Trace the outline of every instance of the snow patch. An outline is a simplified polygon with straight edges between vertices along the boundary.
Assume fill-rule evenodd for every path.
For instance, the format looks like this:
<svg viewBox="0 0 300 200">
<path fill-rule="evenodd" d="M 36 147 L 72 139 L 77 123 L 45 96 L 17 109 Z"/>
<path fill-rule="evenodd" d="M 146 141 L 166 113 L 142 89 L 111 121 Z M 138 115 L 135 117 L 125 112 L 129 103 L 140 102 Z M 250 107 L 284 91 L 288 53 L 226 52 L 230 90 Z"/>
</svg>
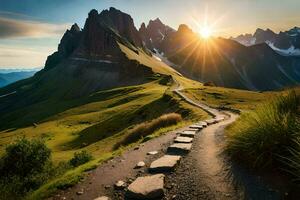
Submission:
<svg viewBox="0 0 300 200">
<path fill-rule="evenodd" d="M 300 56 L 300 49 L 295 48 L 293 45 L 287 49 L 280 49 L 275 46 L 274 43 L 270 42 L 271 41 L 266 41 L 266 45 L 267 43 L 271 48 L 279 53 L 279 54 L 287 56 Z"/>
</svg>

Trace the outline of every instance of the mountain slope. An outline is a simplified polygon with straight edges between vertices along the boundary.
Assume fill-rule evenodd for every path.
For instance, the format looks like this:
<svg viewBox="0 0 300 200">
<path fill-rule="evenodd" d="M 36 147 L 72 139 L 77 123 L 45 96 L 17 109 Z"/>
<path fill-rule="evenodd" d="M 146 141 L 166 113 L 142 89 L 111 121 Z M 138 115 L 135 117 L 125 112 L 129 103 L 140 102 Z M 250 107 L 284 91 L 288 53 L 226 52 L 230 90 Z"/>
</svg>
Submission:
<svg viewBox="0 0 300 200">
<path fill-rule="evenodd" d="M 300 80 L 299 72 L 300 68 L 300 59 L 292 57 L 285 57 L 278 54 L 265 43 L 249 47 L 246 47 L 234 41 L 221 38 L 211 38 L 207 40 L 201 38 L 186 25 L 180 25 L 178 31 L 167 36 L 162 42 L 160 46 L 160 50 L 170 61 L 174 63 L 173 67 L 189 78 L 203 82 L 212 82 L 218 86 L 228 87 L 241 89 L 260 90 L 271 90 L 278 89 L 299 84 Z"/>
<path fill-rule="evenodd" d="M 29 72 L 23 71 L 25 72 L 22 71 L 18 72 L 2 73 L 0 73 L 0 87 L 3 87 L 14 82 L 31 77 L 32 76 L 37 72 L 35 71 L 27 71 Z"/>
</svg>

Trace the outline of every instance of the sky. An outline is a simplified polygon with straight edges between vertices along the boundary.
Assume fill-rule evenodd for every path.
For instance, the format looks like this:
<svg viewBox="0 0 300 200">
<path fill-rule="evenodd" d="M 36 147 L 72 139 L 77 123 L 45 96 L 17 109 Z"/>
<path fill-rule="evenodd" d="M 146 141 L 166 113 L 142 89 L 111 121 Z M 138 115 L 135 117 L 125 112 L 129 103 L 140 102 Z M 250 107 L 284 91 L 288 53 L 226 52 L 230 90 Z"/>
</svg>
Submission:
<svg viewBox="0 0 300 200">
<path fill-rule="evenodd" d="M 48 55 L 52 54 L 57 48 L 59 42 L 64 32 L 76 21 L 82 28 L 89 11 L 94 8 L 99 11 L 113 7 L 121 10 L 131 15 L 135 22 L 137 29 L 143 21 L 147 23 L 151 19 L 160 18 L 162 22 L 176 29 L 180 24 L 184 23 L 188 25 L 196 32 L 205 24 L 213 29 L 213 35 L 223 37 L 236 36 L 242 33 L 254 33 L 257 28 L 270 28 L 276 32 L 289 29 L 296 26 L 300 26 L 300 0 L 188 0 L 0 0 L 0 68 L 34 68 L 43 66 Z"/>
</svg>

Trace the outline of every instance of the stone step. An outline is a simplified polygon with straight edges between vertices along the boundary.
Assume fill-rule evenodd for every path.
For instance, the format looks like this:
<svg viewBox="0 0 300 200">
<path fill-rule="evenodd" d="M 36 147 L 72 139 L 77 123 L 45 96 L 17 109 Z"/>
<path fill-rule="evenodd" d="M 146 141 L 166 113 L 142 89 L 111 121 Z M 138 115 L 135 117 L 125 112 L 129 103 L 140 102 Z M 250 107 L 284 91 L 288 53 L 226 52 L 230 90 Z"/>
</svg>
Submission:
<svg viewBox="0 0 300 200">
<path fill-rule="evenodd" d="M 176 143 L 168 147 L 167 152 L 168 153 L 174 155 L 180 155 L 189 153 L 191 149 L 192 145 L 191 143 L 189 144 L 180 143 Z"/>
<path fill-rule="evenodd" d="M 207 122 L 203 121 L 201 121 L 197 123 L 197 125 L 205 127 L 207 127 Z"/>
<path fill-rule="evenodd" d="M 189 126 L 190 129 L 196 129 L 200 130 L 204 128 L 203 127 L 202 125 L 195 125 L 197 124 Z"/>
<path fill-rule="evenodd" d="M 162 174 L 158 174 L 156 175 L 147 176 L 143 177 L 139 177 L 133 182 L 128 186 L 128 191 L 127 189 L 126 196 L 130 199 L 142 199 L 140 200 L 149 199 L 159 199 L 163 197 L 164 195 L 164 180 L 165 176 Z"/>
<path fill-rule="evenodd" d="M 194 138 L 189 137 L 185 137 L 179 136 L 175 138 L 174 141 L 176 143 L 192 143 L 193 139 Z"/>
<path fill-rule="evenodd" d="M 181 156 L 167 155 L 164 156 L 152 162 L 149 168 L 149 172 L 153 173 L 157 173 L 168 172 L 173 171 L 176 166 L 179 162 L 181 158 Z"/>
<path fill-rule="evenodd" d="M 215 124 L 216 122 L 216 120 L 214 119 L 208 119 L 210 120 L 206 120 L 206 123 L 209 125 Z"/>
<path fill-rule="evenodd" d="M 181 131 L 179 135 L 183 137 L 187 137 L 194 138 L 196 133 L 196 131 L 183 131 L 182 133 Z"/>
</svg>

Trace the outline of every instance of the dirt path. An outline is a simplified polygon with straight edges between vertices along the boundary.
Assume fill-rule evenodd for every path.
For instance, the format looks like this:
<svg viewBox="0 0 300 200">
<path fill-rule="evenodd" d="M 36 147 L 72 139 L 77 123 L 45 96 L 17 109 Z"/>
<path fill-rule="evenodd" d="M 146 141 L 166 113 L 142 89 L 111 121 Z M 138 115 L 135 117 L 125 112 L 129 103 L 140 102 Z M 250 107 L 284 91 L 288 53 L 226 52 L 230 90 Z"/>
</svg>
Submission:
<svg viewBox="0 0 300 200">
<path fill-rule="evenodd" d="M 195 137 L 192 150 L 181 162 L 175 172 L 166 176 L 166 186 L 168 189 L 166 193 L 165 199 L 187 200 L 197 200 L 201 199 L 222 200 L 252 199 L 259 200 L 268 200 L 291 199 L 289 198 L 285 198 L 285 192 L 281 185 L 272 184 L 272 186 L 268 184 L 256 174 L 252 174 L 251 171 L 247 170 L 228 161 L 226 157 L 222 152 L 224 143 L 224 128 L 237 119 L 237 115 L 227 113 L 231 116 L 224 121 L 214 125 L 212 125 L 204 129 Z"/>
<path fill-rule="evenodd" d="M 225 157 L 221 154 L 224 143 L 224 128 L 228 125 L 236 120 L 237 115 L 229 113 L 223 113 L 206 105 L 196 102 L 188 98 L 180 91 L 181 87 L 179 86 L 173 91 L 191 104 L 203 109 L 216 118 L 221 117 L 226 117 L 225 121 L 209 126 L 196 135 L 191 152 L 185 157 L 182 160 L 175 172 L 166 175 L 165 185 L 166 193 L 164 199 L 192 200 L 195 199 L 217 199 L 224 200 L 229 199 L 231 200 L 248 198 L 249 199 L 281 199 L 277 191 L 268 187 L 256 177 L 227 161 Z M 158 138 L 156 138 L 145 143 L 138 149 L 127 151 L 123 155 L 113 159 L 103 164 L 96 169 L 89 173 L 83 181 L 70 189 L 60 192 L 50 199 L 78 199 L 91 200 L 101 196 L 105 195 L 113 199 L 124 199 L 124 190 L 116 190 L 112 187 L 117 181 L 122 180 L 129 184 L 136 178 L 148 174 L 147 166 L 149 168 L 150 163 L 164 154 L 168 146 L 173 143 L 173 140 L 179 130 L 176 130 Z M 134 169 L 135 165 L 140 161 L 144 161 L 147 165 L 140 169 Z M 148 156 L 147 152 L 156 150 L 160 152 L 156 155 Z M 84 192 L 80 195 L 76 194 L 79 190 Z"/>
<path fill-rule="evenodd" d="M 172 143 L 177 131 L 180 130 L 176 130 L 168 133 L 160 137 L 153 139 L 142 144 L 139 148 L 135 150 L 133 149 L 126 152 L 122 155 L 115 158 L 103 164 L 96 169 L 88 173 L 86 177 L 83 181 L 79 183 L 75 186 L 66 190 L 58 192 L 54 197 L 50 198 L 56 200 L 61 199 L 92 200 L 99 196 L 106 195 L 114 199 L 123 199 L 124 194 L 120 191 L 121 192 L 116 192 L 113 187 L 113 186 L 117 181 L 122 180 L 128 182 L 132 182 L 136 177 L 141 176 L 147 172 L 147 168 L 150 164 L 153 161 L 162 155 L 168 146 Z M 146 164 L 146 166 L 140 169 L 134 169 L 135 165 L 140 161 L 144 161 Z M 158 151 L 158 155 L 148 155 L 146 154 L 151 151 Z M 79 191 L 83 191 L 82 195 L 75 194 Z"/>
</svg>

